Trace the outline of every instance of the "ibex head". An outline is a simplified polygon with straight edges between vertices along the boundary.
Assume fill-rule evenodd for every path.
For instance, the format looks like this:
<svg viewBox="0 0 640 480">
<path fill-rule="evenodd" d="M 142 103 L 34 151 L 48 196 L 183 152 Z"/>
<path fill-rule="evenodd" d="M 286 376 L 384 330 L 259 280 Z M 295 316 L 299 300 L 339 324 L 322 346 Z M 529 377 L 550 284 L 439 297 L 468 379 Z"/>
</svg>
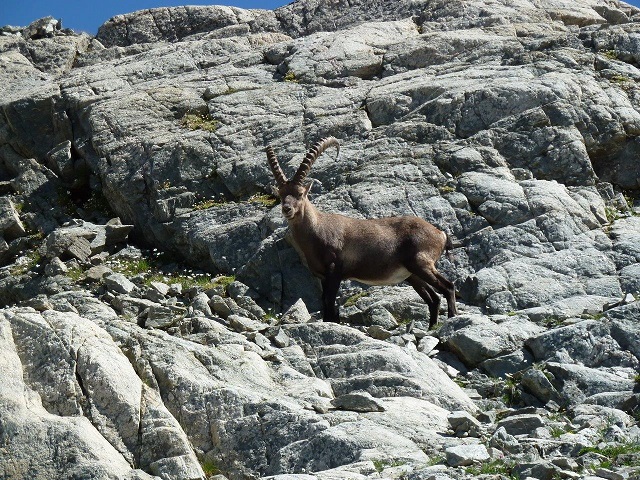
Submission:
<svg viewBox="0 0 640 480">
<path fill-rule="evenodd" d="M 290 221 L 304 214 L 305 205 L 308 200 L 308 193 L 311 187 L 312 183 L 304 184 L 304 181 L 316 159 L 330 146 L 335 146 L 339 150 L 339 144 L 337 139 L 333 137 L 328 137 L 319 141 L 310 148 L 294 176 L 289 181 L 286 177 L 278 162 L 276 155 L 271 146 L 266 146 L 266 152 L 269 165 L 276 181 L 277 194 L 281 200 L 283 216 Z"/>
</svg>

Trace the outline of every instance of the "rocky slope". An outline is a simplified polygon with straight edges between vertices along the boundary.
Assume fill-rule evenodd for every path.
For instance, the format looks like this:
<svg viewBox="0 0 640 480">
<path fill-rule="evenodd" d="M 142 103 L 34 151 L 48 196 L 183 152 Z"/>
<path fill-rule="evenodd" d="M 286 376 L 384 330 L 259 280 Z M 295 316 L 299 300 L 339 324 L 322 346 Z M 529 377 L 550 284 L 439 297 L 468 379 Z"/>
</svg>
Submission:
<svg viewBox="0 0 640 480">
<path fill-rule="evenodd" d="M 103 25 L 95 38 L 65 30 L 52 18 L 0 30 L 0 264 L 0 364 L 0 477 L 12 479 L 88 478 L 171 479 L 230 478 L 324 479 L 403 478 L 637 478 L 640 474 L 640 325 L 640 139 L 640 11 L 616 0 L 350 1 L 302 0 L 273 11 L 215 7 L 164 8 L 115 17 Z M 319 288 L 286 239 L 286 226 L 272 196 L 264 146 L 272 143 L 286 170 L 294 170 L 310 143 L 329 134 L 341 139 L 340 157 L 322 156 L 312 169 L 314 202 L 322 208 L 364 218 L 413 213 L 432 222 L 464 243 L 438 266 L 458 286 L 461 314 L 428 331 L 427 308 L 408 286 L 366 288 L 346 282 L 340 291 L 342 325 L 318 322 Z"/>
</svg>

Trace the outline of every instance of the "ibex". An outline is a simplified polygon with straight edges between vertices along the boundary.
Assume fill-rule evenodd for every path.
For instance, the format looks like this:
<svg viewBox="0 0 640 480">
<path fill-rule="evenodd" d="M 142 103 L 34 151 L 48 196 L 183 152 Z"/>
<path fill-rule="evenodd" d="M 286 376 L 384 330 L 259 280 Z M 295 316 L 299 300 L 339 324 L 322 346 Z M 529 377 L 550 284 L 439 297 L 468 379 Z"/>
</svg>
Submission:
<svg viewBox="0 0 640 480">
<path fill-rule="evenodd" d="M 421 218 L 410 216 L 393 217 L 374 219 L 358 219 L 320 211 L 309 201 L 308 194 L 312 183 L 305 185 L 304 181 L 316 159 L 329 147 L 334 146 L 339 150 L 338 140 L 332 136 L 319 141 L 310 148 L 294 176 L 288 181 L 271 146 L 266 147 L 268 163 L 275 178 L 283 215 L 288 221 L 294 245 L 302 260 L 316 277 L 322 280 L 323 321 L 338 322 L 336 296 L 342 279 L 351 279 L 369 285 L 393 285 L 406 280 L 429 306 L 431 328 L 437 323 L 440 298 L 437 292 L 443 294 L 447 300 L 449 317 L 457 315 L 454 284 L 436 270 L 435 264 L 445 249 L 449 249 L 453 246 L 447 234 Z"/>
</svg>

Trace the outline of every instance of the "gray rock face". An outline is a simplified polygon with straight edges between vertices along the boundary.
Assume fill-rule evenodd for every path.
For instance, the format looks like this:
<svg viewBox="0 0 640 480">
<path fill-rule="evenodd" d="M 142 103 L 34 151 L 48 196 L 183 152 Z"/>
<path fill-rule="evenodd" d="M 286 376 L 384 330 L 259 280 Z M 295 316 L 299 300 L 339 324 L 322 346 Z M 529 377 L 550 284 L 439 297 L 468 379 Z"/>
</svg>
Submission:
<svg viewBox="0 0 640 480">
<path fill-rule="evenodd" d="M 473 366 L 477 365 L 486 359 L 496 357 L 502 354 L 509 353 L 521 347 L 524 341 L 543 329 L 525 318 L 501 318 L 501 323 L 496 323 L 487 317 L 483 316 L 465 316 L 461 315 L 446 322 L 439 331 L 440 339 L 466 363 Z"/>
<path fill-rule="evenodd" d="M 116 16 L 102 26 L 96 38 L 66 30 L 52 17 L 0 30 L 0 361 L 4 375 L 0 387 L 1 472 L 12 478 L 212 478 L 217 474 L 231 478 L 462 478 L 468 465 L 508 455 L 511 475 L 573 478 L 574 465 L 593 465 L 602 458 L 583 449 L 636 440 L 639 366 L 640 179 L 639 10 L 615 0 L 546 1 L 484 0 L 350 1 L 300 0 L 273 11 L 214 6 L 161 8 Z M 321 289 L 288 240 L 286 224 L 272 197 L 264 146 L 273 145 L 287 174 L 296 170 L 309 144 L 331 134 L 341 141 L 340 157 L 321 156 L 311 170 L 313 202 L 322 210 L 363 218 L 417 214 L 461 242 L 437 267 L 457 285 L 460 314 L 428 333 L 428 306 L 407 286 L 367 288 L 345 281 L 339 293 L 342 325 L 317 322 Z M 113 255 L 126 241 L 162 250 L 146 256 Z M 610 457 L 611 473 L 631 478 L 639 472 Z M 223 278 L 194 279 L 186 265 Z"/>
<path fill-rule="evenodd" d="M 271 12 L 220 7 L 178 7 L 144 11 L 115 17 L 101 27 L 97 43 L 82 46 L 76 66 L 58 80 L 45 75 L 35 84 L 39 117 L 21 130 L 27 111 L 16 82 L 10 82 L 15 93 L 6 99 L 18 156 L 49 158 L 60 177 L 71 181 L 83 170 L 100 182 L 109 205 L 148 240 L 178 249 L 191 262 L 225 274 L 238 269 L 243 280 L 277 307 L 285 309 L 300 297 L 315 308 L 317 291 L 288 244 L 277 240 L 277 215 L 266 205 L 249 201 L 270 182 L 261 148 L 272 142 L 289 169 L 311 139 L 332 134 L 343 140 L 343 154 L 337 165 L 320 160 L 312 173 L 324 184 L 317 203 L 329 209 L 368 216 L 414 213 L 466 240 L 468 251 L 444 269 L 461 284 L 469 277 L 465 296 L 495 313 L 552 303 L 562 313 L 569 298 L 602 296 L 600 307 L 622 293 L 617 271 L 638 261 L 613 265 L 610 240 L 597 233 L 608 217 L 596 182 L 604 179 L 623 188 L 634 188 L 621 175 L 598 177 L 614 169 L 635 180 L 626 158 L 631 158 L 640 119 L 621 77 L 633 79 L 632 67 L 623 60 L 633 56 L 630 25 L 597 31 L 586 26 L 628 17 L 630 10 L 586 2 L 567 10 L 552 5 L 518 6 L 508 3 L 485 15 L 480 0 L 462 10 L 423 3 L 355 3 L 347 9 L 307 0 Z M 181 122 L 188 112 L 211 116 L 209 128 L 191 129 Z M 272 112 L 274 104 L 287 115 L 287 121 L 264 120 L 254 112 Z M 17 39 L 5 47 L 6 55 L 19 55 L 18 43 L 28 48 L 34 40 Z M 549 37 L 551 49 L 543 56 L 538 48 L 538 35 Z M 30 62 L 11 57 L 19 78 Z M 525 25 L 520 35 L 491 23 Z M 121 140 L 109 128 L 116 117 L 123 134 Z M 249 127 L 240 134 L 233 126 L 239 117 Z M 617 60 L 605 56 L 616 44 Z M 50 42 L 70 38 L 55 33 Z M 505 63 L 499 71 L 491 66 L 497 61 Z M 35 144 L 33 134 L 46 140 Z M 214 208 L 200 208 L 216 200 Z"/>
</svg>

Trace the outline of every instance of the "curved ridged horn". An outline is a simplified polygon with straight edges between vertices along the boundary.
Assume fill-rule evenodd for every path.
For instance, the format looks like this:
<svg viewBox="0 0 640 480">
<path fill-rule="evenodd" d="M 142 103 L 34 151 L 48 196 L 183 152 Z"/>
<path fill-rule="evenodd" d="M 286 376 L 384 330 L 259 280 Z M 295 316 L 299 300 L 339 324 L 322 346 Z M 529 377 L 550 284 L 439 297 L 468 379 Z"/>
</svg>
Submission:
<svg viewBox="0 0 640 480">
<path fill-rule="evenodd" d="M 273 149 L 270 145 L 266 147 L 266 152 L 269 165 L 276 181 L 277 186 L 280 187 L 288 181 L 283 171 L 280 166 L 277 158 Z"/>
<path fill-rule="evenodd" d="M 320 155 L 329 147 L 334 146 L 337 148 L 339 155 L 339 141 L 334 137 L 327 137 L 317 142 L 310 148 L 297 171 L 291 181 L 293 183 L 301 185 L 308 174 L 313 164 Z"/>
</svg>

